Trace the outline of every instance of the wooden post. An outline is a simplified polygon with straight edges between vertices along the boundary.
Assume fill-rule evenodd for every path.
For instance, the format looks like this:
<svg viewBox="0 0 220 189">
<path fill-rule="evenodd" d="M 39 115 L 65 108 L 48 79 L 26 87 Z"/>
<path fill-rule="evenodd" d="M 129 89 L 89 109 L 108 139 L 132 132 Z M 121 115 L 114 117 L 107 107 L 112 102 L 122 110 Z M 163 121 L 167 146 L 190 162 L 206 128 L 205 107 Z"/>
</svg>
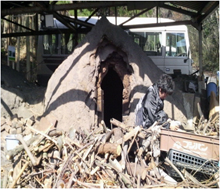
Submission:
<svg viewBox="0 0 220 189">
<path fill-rule="evenodd" d="M 38 60 L 38 36 L 35 36 L 35 45 L 34 43 L 35 49 L 35 61 L 36 73 L 35 78 L 37 81 L 38 69 L 38 63 L 39 65 Z M 38 30 L 38 26 L 39 28 L 38 23 L 38 18 L 39 20 L 38 14 L 36 14 L 34 22 L 36 22 L 33 24 L 35 24 L 34 28 L 37 32 Z"/>
<path fill-rule="evenodd" d="M 8 25 L 4 27 L 8 27 L 8 31 L 6 31 L 10 33 L 11 32 L 10 29 L 10 23 L 4 22 Z M 8 47 L 10 44 L 10 37 L 8 37 L 7 40 L 7 50 L 8 52 Z M 10 66 L 9 55 L 7 55 L 7 66 Z M 8 16 L 8 19 L 10 19 L 10 16 Z"/>
<path fill-rule="evenodd" d="M 29 82 L 30 80 L 30 40 L 29 36 L 26 36 L 26 77 Z M 29 17 L 27 17 L 26 20 L 26 27 L 29 27 Z"/>
<path fill-rule="evenodd" d="M 199 27 L 199 32 L 198 30 L 199 34 L 199 75 L 201 76 L 203 72 L 202 66 L 203 62 L 202 63 L 203 58 L 202 60 L 203 56 L 202 51 L 202 24 L 200 24 Z"/>
<path fill-rule="evenodd" d="M 198 87 L 198 91 L 201 95 L 202 94 L 202 90 L 205 89 L 205 85 L 203 73 L 203 61 L 202 46 L 202 24 L 200 24 L 199 27 L 199 32 L 198 30 L 199 34 L 199 76 Z"/>
<path fill-rule="evenodd" d="M 17 45 L 16 60 L 16 69 L 19 73 L 20 69 L 20 39 L 22 38 L 19 37 L 17 38 L 18 42 L 17 40 Z M 21 21 L 21 15 L 18 15 L 18 23 L 21 24 L 22 24 Z M 22 31 L 21 30 L 20 28 L 22 27 L 19 26 L 18 32 Z"/>
<path fill-rule="evenodd" d="M 117 7 L 115 5 L 115 25 L 117 25 Z"/>
<path fill-rule="evenodd" d="M 78 31 L 75 31 L 75 48 L 78 44 Z M 77 18 L 77 10 L 74 10 L 74 14 L 76 20 Z M 77 25 L 75 22 L 75 26 Z M 77 27 L 76 28 L 76 30 L 78 30 Z"/>
</svg>

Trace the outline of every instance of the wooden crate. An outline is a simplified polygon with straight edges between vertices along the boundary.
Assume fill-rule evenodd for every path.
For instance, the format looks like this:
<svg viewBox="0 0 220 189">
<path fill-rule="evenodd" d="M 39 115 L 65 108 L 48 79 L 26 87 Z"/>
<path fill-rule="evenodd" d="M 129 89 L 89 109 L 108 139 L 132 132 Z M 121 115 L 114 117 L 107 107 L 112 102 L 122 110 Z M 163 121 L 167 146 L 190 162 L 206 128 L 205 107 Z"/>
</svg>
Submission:
<svg viewBox="0 0 220 189">
<path fill-rule="evenodd" d="M 170 149 L 174 149 L 180 151 L 199 157 L 211 160 L 219 161 L 219 139 L 211 137 L 192 134 L 187 132 L 174 131 L 165 129 L 161 129 L 160 145 L 160 149 L 163 151 L 167 151 L 167 153 Z"/>
</svg>

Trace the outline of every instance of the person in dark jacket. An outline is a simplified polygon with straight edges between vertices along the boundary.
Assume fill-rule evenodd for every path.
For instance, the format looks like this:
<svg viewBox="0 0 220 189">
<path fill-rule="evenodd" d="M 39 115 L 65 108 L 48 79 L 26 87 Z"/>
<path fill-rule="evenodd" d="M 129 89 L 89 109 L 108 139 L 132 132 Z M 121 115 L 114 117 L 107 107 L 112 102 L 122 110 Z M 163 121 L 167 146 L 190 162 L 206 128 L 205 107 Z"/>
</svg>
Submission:
<svg viewBox="0 0 220 189">
<path fill-rule="evenodd" d="M 153 85 L 149 87 L 144 97 L 142 102 L 143 110 L 143 126 L 144 128 L 148 128 L 153 125 L 153 124 L 156 120 L 158 124 L 162 124 L 165 123 L 168 119 L 168 115 L 164 112 L 163 107 L 164 109 L 164 100 L 167 96 L 172 94 L 174 90 L 175 85 L 172 79 L 172 77 L 166 74 L 162 74 L 157 82 L 153 84 Z M 176 130 L 180 127 L 177 125 L 172 123 L 172 121 L 170 122 L 165 124 L 164 127 L 168 129 L 175 130 Z"/>
</svg>

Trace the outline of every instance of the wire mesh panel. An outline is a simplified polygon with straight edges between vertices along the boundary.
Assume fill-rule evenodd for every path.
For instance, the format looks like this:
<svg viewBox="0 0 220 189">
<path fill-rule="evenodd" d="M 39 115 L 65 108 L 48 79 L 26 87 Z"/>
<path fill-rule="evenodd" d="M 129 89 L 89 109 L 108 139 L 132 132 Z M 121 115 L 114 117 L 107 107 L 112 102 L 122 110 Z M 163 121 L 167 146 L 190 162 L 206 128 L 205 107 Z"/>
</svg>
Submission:
<svg viewBox="0 0 220 189">
<path fill-rule="evenodd" d="M 204 174 L 211 175 L 215 173 L 219 169 L 218 162 L 216 161 L 204 159 L 199 157 L 195 156 L 179 151 L 171 149 L 170 151 L 169 149 L 168 157 L 175 166 L 179 169 L 183 169 L 183 168 L 200 172 Z"/>
</svg>

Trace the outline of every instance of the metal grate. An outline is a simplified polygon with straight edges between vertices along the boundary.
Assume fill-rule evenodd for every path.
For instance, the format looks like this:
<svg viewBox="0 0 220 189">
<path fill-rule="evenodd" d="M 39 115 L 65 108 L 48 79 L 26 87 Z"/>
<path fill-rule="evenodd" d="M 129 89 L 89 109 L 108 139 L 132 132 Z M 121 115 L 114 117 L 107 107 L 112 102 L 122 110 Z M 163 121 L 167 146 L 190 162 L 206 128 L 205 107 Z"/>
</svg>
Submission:
<svg viewBox="0 0 220 189">
<path fill-rule="evenodd" d="M 197 171 L 202 173 L 204 174 L 211 175 L 218 171 L 219 168 L 218 163 L 217 161 L 209 160 L 205 159 L 195 156 L 179 151 L 171 149 L 170 151 L 169 149 L 168 157 L 173 164 L 179 169 L 183 169 L 184 168 Z"/>
</svg>

